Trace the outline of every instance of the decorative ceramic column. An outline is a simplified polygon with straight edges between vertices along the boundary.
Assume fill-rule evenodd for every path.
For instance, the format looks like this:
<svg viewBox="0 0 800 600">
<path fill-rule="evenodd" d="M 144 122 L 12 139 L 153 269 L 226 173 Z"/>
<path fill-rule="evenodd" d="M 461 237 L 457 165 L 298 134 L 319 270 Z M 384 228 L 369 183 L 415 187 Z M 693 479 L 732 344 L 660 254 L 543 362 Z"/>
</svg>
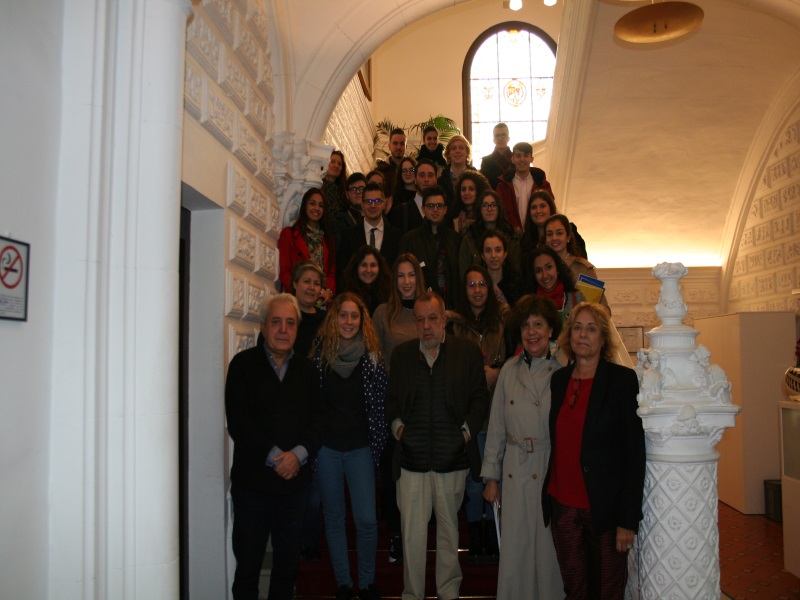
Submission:
<svg viewBox="0 0 800 600">
<path fill-rule="evenodd" d="M 720 597 L 720 573 L 719 566 L 717 464 L 719 455 L 714 448 L 741 409 L 731 403 L 730 385 L 722 368 L 710 363 L 710 351 L 695 343 L 698 331 L 681 323 L 687 311 L 678 281 L 689 272 L 681 263 L 662 263 L 653 268 L 653 274 L 662 282 L 656 312 L 662 324 L 646 334 L 650 340 L 650 348 L 640 350 L 636 370 L 640 380 L 639 410 L 646 436 L 647 462 L 643 508 L 644 516 L 632 555 L 635 570 L 627 596 L 651 600 L 679 598 L 708 599 Z"/>
</svg>

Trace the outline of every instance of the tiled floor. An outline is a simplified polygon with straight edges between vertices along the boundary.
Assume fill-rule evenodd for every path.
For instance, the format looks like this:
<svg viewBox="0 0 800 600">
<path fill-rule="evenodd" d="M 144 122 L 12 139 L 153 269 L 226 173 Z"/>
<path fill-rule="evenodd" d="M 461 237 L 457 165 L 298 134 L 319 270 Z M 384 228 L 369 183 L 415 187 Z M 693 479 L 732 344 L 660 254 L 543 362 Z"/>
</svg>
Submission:
<svg viewBox="0 0 800 600">
<path fill-rule="evenodd" d="M 783 539 L 781 523 L 770 520 L 763 515 L 744 515 L 720 502 L 719 508 L 720 559 L 721 569 L 721 590 L 734 600 L 800 600 L 800 579 L 783 570 Z"/>
</svg>

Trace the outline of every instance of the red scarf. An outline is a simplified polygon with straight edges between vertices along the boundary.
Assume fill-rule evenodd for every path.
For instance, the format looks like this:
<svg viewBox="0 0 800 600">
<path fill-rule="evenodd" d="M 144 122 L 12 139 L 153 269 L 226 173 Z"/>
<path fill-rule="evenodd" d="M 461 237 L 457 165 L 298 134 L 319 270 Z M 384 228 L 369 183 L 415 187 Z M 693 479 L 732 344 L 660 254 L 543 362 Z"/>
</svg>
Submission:
<svg viewBox="0 0 800 600">
<path fill-rule="evenodd" d="M 537 294 L 550 298 L 559 310 L 563 309 L 565 298 L 564 284 L 559 280 L 552 291 L 546 291 L 539 287 L 537 289 Z"/>
</svg>

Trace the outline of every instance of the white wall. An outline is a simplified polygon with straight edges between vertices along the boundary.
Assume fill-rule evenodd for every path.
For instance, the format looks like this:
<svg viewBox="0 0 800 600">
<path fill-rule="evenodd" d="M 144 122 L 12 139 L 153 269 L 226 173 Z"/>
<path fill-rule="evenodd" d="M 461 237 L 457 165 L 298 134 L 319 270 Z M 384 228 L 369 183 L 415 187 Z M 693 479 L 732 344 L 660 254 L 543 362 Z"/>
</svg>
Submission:
<svg viewBox="0 0 800 600">
<path fill-rule="evenodd" d="M 45 598 L 47 594 L 48 463 L 52 352 L 51 348 L 54 304 L 55 205 L 59 160 L 61 41 L 62 2 L 53 1 L 44 3 L 0 2 L 0 79 L 3 83 L 3 109 L 0 113 L 0 177 L 3 187 L 0 197 L 0 235 L 31 243 L 28 315 L 28 322 L 0 320 L 0 489 L 0 598 Z"/>
</svg>

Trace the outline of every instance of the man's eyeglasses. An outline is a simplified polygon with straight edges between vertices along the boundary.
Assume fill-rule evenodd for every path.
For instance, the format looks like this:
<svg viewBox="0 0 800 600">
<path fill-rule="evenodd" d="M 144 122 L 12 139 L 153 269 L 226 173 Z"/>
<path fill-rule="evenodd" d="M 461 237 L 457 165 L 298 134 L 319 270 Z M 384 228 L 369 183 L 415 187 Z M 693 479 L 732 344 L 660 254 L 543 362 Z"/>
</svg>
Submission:
<svg viewBox="0 0 800 600">
<path fill-rule="evenodd" d="M 481 204 L 481 208 L 489 210 L 494 210 L 498 208 L 498 207 L 497 203 L 492 203 L 484 202 L 482 203 Z"/>
<path fill-rule="evenodd" d="M 478 280 L 480 281 L 471 281 L 467 282 L 467 286 L 471 288 L 486 288 L 487 286 L 487 282 L 482 280 Z"/>
<path fill-rule="evenodd" d="M 401 169 L 401 173 L 404 174 L 414 174 L 416 170 L 416 169 L 412 167 L 413 168 L 405 168 Z"/>
<path fill-rule="evenodd" d="M 423 206 L 431 210 L 440 210 L 444 208 L 445 208 L 446 204 L 442 203 L 427 203 Z"/>
<path fill-rule="evenodd" d="M 364 199 L 362 200 L 362 204 L 372 205 L 373 204 L 379 204 L 383 203 L 383 199 L 381 198 L 373 198 L 369 199 Z"/>
<path fill-rule="evenodd" d="M 354 186 L 349 188 L 350 193 L 363 193 L 365 189 L 365 186 Z"/>
</svg>

